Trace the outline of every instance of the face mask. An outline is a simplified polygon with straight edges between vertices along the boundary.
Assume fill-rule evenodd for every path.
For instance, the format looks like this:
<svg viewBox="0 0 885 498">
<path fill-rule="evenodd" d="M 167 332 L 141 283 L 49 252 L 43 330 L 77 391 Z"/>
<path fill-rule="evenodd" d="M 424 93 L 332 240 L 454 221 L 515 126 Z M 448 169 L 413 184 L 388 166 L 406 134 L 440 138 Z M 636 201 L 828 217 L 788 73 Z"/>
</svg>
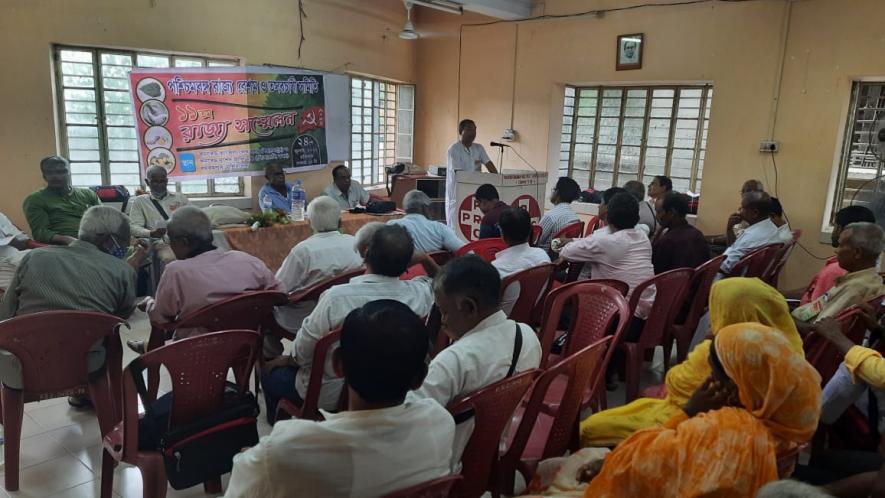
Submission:
<svg viewBox="0 0 885 498">
<path fill-rule="evenodd" d="M 125 248 L 119 245 L 114 237 L 111 237 L 111 241 L 113 242 L 113 247 L 110 252 L 111 255 L 119 259 L 124 259 L 127 252 Z"/>
</svg>

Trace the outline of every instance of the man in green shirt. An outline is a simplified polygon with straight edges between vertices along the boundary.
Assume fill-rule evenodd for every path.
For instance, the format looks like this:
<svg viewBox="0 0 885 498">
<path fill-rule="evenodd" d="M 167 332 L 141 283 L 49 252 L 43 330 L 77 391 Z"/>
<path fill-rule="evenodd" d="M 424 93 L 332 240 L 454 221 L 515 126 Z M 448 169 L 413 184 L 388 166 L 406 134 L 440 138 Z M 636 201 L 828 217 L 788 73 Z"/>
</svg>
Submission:
<svg viewBox="0 0 885 498">
<path fill-rule="evenodd" d="M 89 189 L 73 188 L 68 160 L 59 156 L 50 156 L 43 159 L 40 164 L 42 175 L 47 184 L 47 187 L 31 194 L 25 200 L 23 206 L 24 213 L 31 228 L 33 238 L 39 242 L 62 245 L 66 245 L 76 240 L 81 219 L 84 213 L 89 207 L 102 204 L 96 194 Z"/>
</svg>

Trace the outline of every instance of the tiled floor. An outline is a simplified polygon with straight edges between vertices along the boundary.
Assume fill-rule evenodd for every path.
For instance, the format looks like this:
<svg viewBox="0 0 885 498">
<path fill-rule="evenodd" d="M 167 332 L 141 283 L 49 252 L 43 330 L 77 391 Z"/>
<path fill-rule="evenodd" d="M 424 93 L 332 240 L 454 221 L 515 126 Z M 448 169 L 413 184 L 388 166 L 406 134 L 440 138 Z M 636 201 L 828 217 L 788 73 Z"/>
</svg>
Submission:
<svg viewBox="0 0 885 498">
<path fill-rule="evenodd" d="M 20 492 L 8 492 L 0 485 L 0 498 L 11 497 L 54 497 L 77 498 L 98 497 L 100 488 L 101 456 L 100 436 L 97 422 L 92 412 L 76 410 L 68 406 L 65 397 L 36 403 L 25 404 L 20 457 Z M 114 497 L 142 498 L 142 486 L 140 470 L 122 463 L 115 471 L 114 482 Z M 123 340 L 147 338 L 149 326 L 144 313 L 137 312 L 130 320 L 133 329 L 123 332 Z M 644 369 L 642 377 L 642 386 L 661 383 L 662 360 L 659 352 L 650 368 Z M 167 497 L 206 497 L 201 485 L 181 491 L 169 490 Z M 623 383 L 617 392 L 609 393 L 609 406 L 617 406 L 623 403 L 624 392 Z M 269 434 L 270 428 L 261 416 L 259 420 L 259 435 Z M 161 381 L 161 391 L 169 391 L 168 374 L 163 370 Z M 124 366 L 136 355 L 124 346 Z M 0 465 L 0 480 L 5 474 L 5 469 Z M 223 478 L 223 486 L 227 485 L 228 475 Z M 262 408 L 264 400 L 258 400 Z"/>
</svg>

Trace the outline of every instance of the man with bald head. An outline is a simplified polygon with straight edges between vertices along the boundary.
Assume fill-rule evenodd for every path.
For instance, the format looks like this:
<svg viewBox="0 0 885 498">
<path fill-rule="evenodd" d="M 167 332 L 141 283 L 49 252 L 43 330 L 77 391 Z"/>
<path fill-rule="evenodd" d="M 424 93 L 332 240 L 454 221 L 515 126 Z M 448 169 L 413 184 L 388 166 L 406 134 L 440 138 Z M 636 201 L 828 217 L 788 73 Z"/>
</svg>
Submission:
<svg viewBox="0 0 885 498">
<path fill-rule="evenodd" d="M 726 258 L 719 269 L 723 273 L 728 274 L 739 260 L 754 249 L 770 244 L 782 242 L 778 228 L 771 220 L 772 204 L 771 198 L 767 193 L 759 191 L 752 191 L 743 194 L 739 214 L 741 220 L 747 223 L 747 227 L 724 252 Z"/>
<path fill-rule="evenodd" d="M 171 215 L 179 208 L 189 204 L 188 198 L 182 193 L 168 191 L 168 178 L 166 169 L 160 166 L 152 166 L 146 170 L 145 179 L 150 192 L 131 198 L 126 209 L 130 217 L 132 237 L 153 239 L 154 248 L 163 263 L 168 263 L 176 259 L 170 247 L 166 238 L 166 226 Z"/>
<path fill-rule="evenodd" d="M 272 209 L 287 213 L 291 213 L 291 195 L 292 185 L 286 182 L 285 173 L 282 165 L 278 163 L 270 163 L 265 168 L 265 177 L 267 182 L 260 190 L 258 195 L 259 203 L 267 197 L 271 200 L 271 205 Z"/>
</svg>

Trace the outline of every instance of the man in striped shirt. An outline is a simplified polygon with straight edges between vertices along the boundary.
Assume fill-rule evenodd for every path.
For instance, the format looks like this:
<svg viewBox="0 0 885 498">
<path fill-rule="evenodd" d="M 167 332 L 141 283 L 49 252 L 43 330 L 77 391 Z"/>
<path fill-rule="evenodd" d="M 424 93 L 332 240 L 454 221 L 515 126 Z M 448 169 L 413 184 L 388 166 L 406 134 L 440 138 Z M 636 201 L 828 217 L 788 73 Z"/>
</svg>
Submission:
<svg viewBox="0 0 885 498">
<path fill-rule="evenodd" d="M 580 188 L 575 180 L 567 177 L 560 177 L 551 195 L 550 200 L 554 207 L 547 211 L 538 223 L 542 228 L 542 232 L 537 244 L 541 248 L 548 250 L 552 239 L 558 232 L 568 225 L 580 221 L 570 204 L 579 198 L 580 192 Z"/>
</svg>

